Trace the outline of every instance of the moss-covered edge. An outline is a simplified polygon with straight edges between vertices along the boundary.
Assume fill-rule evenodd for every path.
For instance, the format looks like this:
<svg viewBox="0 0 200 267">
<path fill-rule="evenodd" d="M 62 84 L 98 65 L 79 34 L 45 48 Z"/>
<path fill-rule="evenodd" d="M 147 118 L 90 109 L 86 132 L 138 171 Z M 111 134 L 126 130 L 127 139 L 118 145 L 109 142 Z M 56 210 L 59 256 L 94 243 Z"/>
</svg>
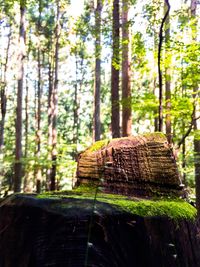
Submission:
<svg viewBox="0 0 200 267">
<path fill-rule="evenodd" d="M 105 140 L 101 140 L 97 141 L 90 146 L 86 151 L 89 152 L 94 152 L 108 145 L 109 141 L 108 139 L 103 139 Z"/>
<path fill-rule="evenodd" d="M 88 199 L 94 199 L 95 194 L 95 190 L 99 190 L 98 191 L 96 199 L 97 203 L 100 202 L 109 204 L 113 206 L 117 207 L 122 210 L 138 216 L 147 217 L 163 216 L 168 217 L 174 220 L 185 219 L 193 221 L 196 219 L 197 212 L 195 208 L 184 200 L 177 198 L 167 198 L 153 199 L 155 200 L 133 198 L 125 196 L 113 194 L 102 193 L 99 189 L 90 187 L 83 186 L 71 191 L 60 192 L 48 193 L 37 195 L 37 198 L 42 198 L 65 199 L 69 198 Z"/>
<path fill-rule="evenodd" d="M 105 139 L 97 141 L 91 145 L 91 146 L 86 149 L 87 152 L 95 152 L 102 148 L 106 147 L 109 143 L 110 141 L 115 140 L 127 139 L 127 137 L 123 137 L 119 138 L 115 138 L 110 140 L 109 139 Z M 164 133 L 160 132 L 157 132 L 153 133 L 146 133 L 140 136 L 143 137 L 144 137 L 150 140 L 157 141 L 162 141 L 166 140 L 166 137 Z"/>
</svg>

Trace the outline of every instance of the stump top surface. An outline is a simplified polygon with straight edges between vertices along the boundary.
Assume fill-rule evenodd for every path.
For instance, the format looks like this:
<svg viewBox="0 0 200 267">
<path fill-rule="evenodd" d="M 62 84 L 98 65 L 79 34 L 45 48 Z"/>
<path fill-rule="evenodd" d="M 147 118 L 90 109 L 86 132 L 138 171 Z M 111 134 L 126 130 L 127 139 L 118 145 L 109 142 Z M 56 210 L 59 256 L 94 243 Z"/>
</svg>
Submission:
<svg viewBox="0 0 200 267">
<path fill-rule="evenodd" d="M 174 219 L 186 219 L 193 220 L 196 215 L 196 209 L 184 200 L 176 198 L 164 198 L 151 200 L 151 199 L 119 195 L 101 192 L 99 188 L 81 186 L 81 187 L 71 191 L 46 193 L 38 195 L 18 194 L 9 196 L 0 202 L 0 209 L 4 207 L 21 207 L 38 208 L 50 212 L 63 215 L 67 217 L 80 217 L 82 218 L 91 216 L 92 213 L 101 215 L 102 216 L 111 216 L 122 214 L 130 214 L 145 217 L 168 217 Z"/>
</svg>

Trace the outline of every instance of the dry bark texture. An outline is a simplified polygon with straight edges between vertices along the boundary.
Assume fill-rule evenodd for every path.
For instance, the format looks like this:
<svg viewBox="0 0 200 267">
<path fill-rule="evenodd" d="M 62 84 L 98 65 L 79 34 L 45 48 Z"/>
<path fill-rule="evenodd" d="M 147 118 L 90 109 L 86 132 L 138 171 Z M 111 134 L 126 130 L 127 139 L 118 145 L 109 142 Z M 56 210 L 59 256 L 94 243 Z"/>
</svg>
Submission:
<svg viewBox="0 0 200 267">
<path fill-rule="evenodd" d="M 78 183 L 87 183 L 92 181 L 99 183 L 104 187 L 106 191 L 118 193 L 142 195 L 150 195 L 160 193 L 169 193 L 169 191 L 176 194 L 182 194 L 182 186 L 175 159 L 171 148 L 169 145 L 165 136 L 159 133 L 154 133 L 154 134 L 116 139 L 111 140 L 108 144 L 103 146 L 95 151 L 94 150 L 95 145 L 79 155 L 78 166 L 77 171 Z"/>
</svg>

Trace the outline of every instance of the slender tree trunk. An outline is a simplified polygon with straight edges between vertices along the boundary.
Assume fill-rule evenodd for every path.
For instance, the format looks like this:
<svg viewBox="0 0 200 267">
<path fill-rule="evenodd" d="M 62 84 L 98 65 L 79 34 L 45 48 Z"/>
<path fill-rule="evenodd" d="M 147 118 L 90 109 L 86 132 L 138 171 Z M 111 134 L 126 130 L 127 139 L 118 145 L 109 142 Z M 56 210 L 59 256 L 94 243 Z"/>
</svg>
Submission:
<svg viewBox="0 0 200 267">
<path fill-rule="evenodd" d="M 4 143 L 4 130 L 5 120 L 7 105 L 7 97 L 6 93 L 7 79 L 7 74 L 8 62 L 9 52 L 11 40 L 11 30 L 10 28 L 10 32 L 8 36 L 8 41 L 6 51 L 6 56 L 4 68 L 4 72 L 3 76 L 1 92 L 1 113 L 0 130 L 0 152 L 1 154 L 3 149 Z"/>
<path fill-rule="evenodd" d="M 162 50 L 163 36 L 163 28 L 167 18 L 169 14 L 170 8 L 169 1 L 167 0 L 165 0 L 165 3 L 167 7 L 167 10 L 162 20 L 159 33 L 159 38 L 158 55 L 158 67 L 159 85 L 159 131 L 163 132 L 163 85 L 162 72 L 161 61 L 162 55 L 161 55 Z"/>
<path fill-rule="evenodd" d="M 129 136 L 131 135 L 132 125 L 132 115 L 131 98 L 131 94 L 130 73 L 130 52 L 129 27 L 128 15 L 129 7 L 129 0 L 123 0 L 122 5 L 122 136 Z"/>
<path fill-rule="evenodd" d="M 26 1 L 22 0 L 20 2 L 20 23 L 19 44 L 19 49 L 20 49 L 18 62 L 19 68 L 18 78 L 17 99 L 16 121 L 16 133 L 15 152 L 15 156 L 14 177 L 14 192 L 19 192 L 21 191 L 22 169 L 22 161 L 21 163 L 22 155 L 22 109 L 23 89 L 24 69 L 25 47 L 25 10 L 26 10 L 25 6 L 25 2 Z"/>
<path fill-rule="evenodd" d="M 196 193 L 196 201 L 197 213 L 199 219 L 200 217 L 200 141 L 195 135 L 194 137 L 194 163 L 195 173 Z M 197 8 L 197 1 L 195 0 L 191 0 L 191 16 L 192 24 L 191 28 L 192 32 L 192 40 L 193 42 L 197 42 L 197 18 L 196 14 Z M 197 113 L 199 112 L 199 108 L 197 100 L 199 92 L 198 87 L 198 82 L 194 77 L 193 84 L 193 88 L 194 108 L 194 118 L 197 118 Z M 197 119 L 195 119 L 194 122 L 194 131 L 195 131 L 199 130 L 197 122 Z"/>
<path fill-rule="evenodd" d="M 52 139 L 52 97 L 53 79 L 53 70 L 51 56 L 49 53 L 49 62 L 48 79 L 48 161 L 51 161 L 51 157 Z M 46 179 L 46 184 L 47 190 L 50 190 L 50 184 L 51 172 L 51 168 L 49 167 L 47 168 Z"/>
<path fill-rule="evenodd" d="M 170 46 L 170 19 L 169 15 L 168 15 L 165 22 L 165 87 L 166 105 L 166 119 L 165 117 L 166 125 L 166 134 L 169 144 L 172 144 L 172 138 L 171 119 L 171 72 L 170 67 L 171 63 Z M 168 7 L 168 6 L 165 1 L 165 6 L 164 11 L 166 14 Z"/>
<path fill-rule="evenodd" d="M 59 0 L 57 0 L 57 15 L 56 20 L 55 39 L 56 40 L 55 47 L 55 53 L 54 57 L 55 63 L 55 68 L 54 77 L 55 77 L 53 86 L 52 91 L 52 155 L 51 153 L 52 163 L 51 174 L 50 181 L 51 181 L 50 185 L 50 189 L 51 191 L 56 189 L 56 175 L 57 155 L 57 127 L 58 99 L 58 72 L 59 52 L 59 46 L 60 26 L 60 6 L 59 8 L 60 3 Z"/>
<path fill-rule="evenodd" d="M 155 77 L 156 70 L 155 72 L 157 65 L 157 56 L 158 44 L 156 36 L 157 36 L 156 30 L 154 28 L 154 52 L 155 50 L 154 55 L 154 70 L 153 77 L 154 75 L 153 82 L 153 93 L 155 96 L 156 99 L 157 97 L 156 92 L 158 87 L 157 86 L 157 74 Z M 156 133 L 159 129 L 158 122 L 158 114 L 157 110 L 155 111 L 154 112 L 154 130 Z M 156 18 L 155 19 L 156 21 Z"/>
<path fill-rule="evenodd" d="M 78 95 L 78 64 L 79 66 L 78 59 L 78 54 L 77 52 L 75 56 L 76 60 L 76 69 L 75 73 L 76 75 L 76 79 L 74 87 L 74 93 L 73 110 L 73 143 L 76 144 L 75 155 L 77 152 L 78 135 L 79 130 L 78 127 L 78 114 L 79 110 Z"/>
<path fill-rule="evenodd" d="M 93 131 L 94 131 L 93 135 L 94 137 L 93 138 L 95 141 L 100 140 L 101 132 L 100 110 L 100 100 L 101 80 L 101 18 L 102 4 L 102 0 L 97 0 L 97 4 L 95 12 L 95 32 L 96 36 L 95 45 L 95 76 L 94 95 L 94 127 Z"/>
<path fill-rule="evenodd" d="M 29 130 L 28 132 L 29 126 L 29 86 L 28 82 L 29 78 L 27 74 L 26 79 L 26 87 L 25 104 L 25 141 L 24 158 L 27 159 L 28 157 L 28 142 L 29 144 L 28 136 Z M 24 192 L 27 192 L 28 190 L 28 170 L 26 169 L 24 180 L 24 183 L 23 188 Z"/>
<path fill-rule="evenodd" d="M 186 179 L 186 174 L 185 170 L 186 166 L 186 144 L 185 139 L 182 145 L 182 167 L 183 171 L 182 175 L 183 179 L 183 184 L 186 185 L 187 184 Z"/>
<path fill-rule="evenodd" d="M 40 41 L 38 41 L 37 55 L 38 71 L 37 91 L 37 98 L 36 103 L 37 101 L 36 110 L 36 162 L 37 160 L 36 167 L 35 177 L 36 183 L 36 192 L 39 193 L 40 193 L 41 189 L 42 177 L 42 173 L 40 164 L 41 144 L 41 105 L 42 91 L 41 80 L 42 82 L 41 71 L 41 54 Z M 39 9 L 38 7 L 39 16 L 37 26 L 37 31 L 38 37 L 40 37 L 41 21 L 41 17 L 42 9 L 41 0 L 39 2 Z"/>
<path fill-rule="evenodd" d="M 113 16 L 112 35 L 112 43 L 113 41 L 112 48 L 112 56 L 111 77 L 111 123 L 112 137 L 115 138 L 120 137 L 120 115 L 119 94 L 119 69 L 120 65 L 119 52 L 119 30 L 120 26 L 119 19 L 119 0 L 113 0 L 113 11 L 112 18 Z"/>
<path fill-rule="evenodd" d="M 42 95 L 41 90 L 41 55 L 40 48 L 38 48 L 38 73 L 37 92 L 37 100 L 36 121 L 36 156 L 37 160 L 36 173 L 36 189 L 37 193 L 40 193 L 41 187 L 41 183 L 42 177 L 41 168 L 39 164 L 41 147 L 41 99 Z"/>
</svg>

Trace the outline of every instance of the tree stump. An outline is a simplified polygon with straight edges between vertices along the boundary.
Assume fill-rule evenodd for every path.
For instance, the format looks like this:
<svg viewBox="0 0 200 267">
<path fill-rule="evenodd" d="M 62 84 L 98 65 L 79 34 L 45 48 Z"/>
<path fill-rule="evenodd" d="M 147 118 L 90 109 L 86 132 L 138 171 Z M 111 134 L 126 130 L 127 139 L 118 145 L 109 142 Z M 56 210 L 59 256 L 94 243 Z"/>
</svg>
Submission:
<svg viewBox="0 0 200 267">
<path fill-rule="evenodd" d="M 166 267 L 200 267 L 200 249 L 199 226 L 195 221 L 183 217 L 175 220 L 167 216 L 140 216 L 130 212 L 125 211 L 117 205 L 105 203 L 105 199 L 98 198 L 94 207 L 94 200 L 85 196 L 85 198 L 79 194 L 76 198 L 72 195 L 49 197 L 51 198 L 39 198 L 32 196 L 16 195 L 5 199 L 0 205 L 0 267 L 78 267 L 88 266 L 101 267 Z M 179 205 L 180 214 L 185 213 L 184 208 Z M 106 199 L 109 199 L 109 194 L 107 194 Z"/>
<path fill-rule="evenodd" d="M 168 143 L 164 134 L 160 133 L 154 133 L 137 136 L 113 139 L 110 141 L 99 141 L 95 143 L 85 151 L 79 155 L 77 171 L 78 184 L 85 184 L 92 183 L 97 185 L 103 187 L 104 191 L 114 193 L 152 196 L 153 195 L 168 194 L 183 195 L 184 193 L 183 187 L 172 149 Z"/>
</svg>

